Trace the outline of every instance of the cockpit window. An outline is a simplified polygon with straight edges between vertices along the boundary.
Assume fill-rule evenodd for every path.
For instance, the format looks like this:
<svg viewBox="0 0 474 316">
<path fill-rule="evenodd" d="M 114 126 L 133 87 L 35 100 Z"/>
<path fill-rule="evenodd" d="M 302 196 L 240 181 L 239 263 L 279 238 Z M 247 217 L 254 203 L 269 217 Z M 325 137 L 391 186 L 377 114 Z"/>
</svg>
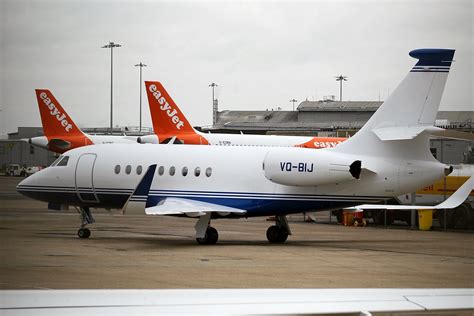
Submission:
<svg viewBox="0 0 474 316">
<path fill-rule="evenodd" d="M 58 157 L 50 166 L 51 167 L 52 167 L 56 166 L 63 157 L 62 155 Z"/>
<path fill-rule="evenodd" d="M 58 162 L 56 166 L 67 166 L 69 158 L 69 156 L 64 156 L 63 159 Z"/>
</svg>

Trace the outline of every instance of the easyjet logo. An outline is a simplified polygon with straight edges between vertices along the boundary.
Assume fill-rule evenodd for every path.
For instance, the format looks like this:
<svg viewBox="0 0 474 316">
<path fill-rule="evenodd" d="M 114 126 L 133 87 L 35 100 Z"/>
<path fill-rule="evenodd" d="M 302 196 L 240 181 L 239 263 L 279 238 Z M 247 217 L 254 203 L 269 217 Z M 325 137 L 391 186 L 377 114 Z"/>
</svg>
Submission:
<svg viewBox="0 0 474 316">
<path fill-rule="evenodd" d="M 315 149 L 316 148 L 330 148 L 335 147 L 340 143 L 343 141 L 337 141 L 335 142 L 314 142 Z"/>
<path fill-rule="evenodd" d="M 56 118 L 64 128 L 66 132 L 68 132 L 72 129 L 72 125 L 67 121 L 66 116 L 65 114 L 60 112 L 54 103 L 48 98 L 47 93 L 43 92 L 40 95 L 40 97 L 43 101 L 50 111 L 50 115 Z"/>
<path fill-rule="evenodd" d="M 179 117 L 177 114 L 177 110 L 172 108 L 169 104 L 166 99 L 157 88 L 156 85 L 153 84 L 149 86 L 149 90 L 153 95 L 160 105 L 159 108 L 163 111 L 170 117 L 173 124 L 175 124 L 175 125 L 178 130 L 182 128 L 184 124 L 184 123 Z"/>
</svg>

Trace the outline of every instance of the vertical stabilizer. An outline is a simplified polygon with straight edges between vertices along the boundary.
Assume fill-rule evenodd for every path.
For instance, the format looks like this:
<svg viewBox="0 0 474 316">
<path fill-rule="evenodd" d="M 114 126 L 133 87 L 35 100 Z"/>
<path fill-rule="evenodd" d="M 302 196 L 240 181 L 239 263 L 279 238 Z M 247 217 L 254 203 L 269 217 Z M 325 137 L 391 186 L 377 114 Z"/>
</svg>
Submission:
<svg viewBox="0 0 474 316">
<path fill-rule="evenodd" d="M 412 57 L 418 59 L 417 63 L 394 91 L 356 135 L 343 143 L 338 145 L 335 150 L 348 153 L 363 153 L 380 156 L 394 156 L 410 153 L 411 158 L 426 158 L 430 157 L 427 139 L 430 132 L 435 130 L 434 124 L 439 106 L 455 51 L 451 49 L 417 49 L 408 53 Z M 426 141 L 420 140 L 422 133 Z M 411 139 L 411 142 L 404 142 Z"/>
<path fill-rule="evenodd" d="M 81 130 L 77 127 L 71 118 L 62 107 L 50 91 L 46 89 L 36 89 L 36 95 L 40 113 L 43 127 L 44 133 L 48 140 L 54 139 L 75 137 L 80 136 L 85 136 Z"/>
<path fill-rule="evenodd" d="M 154 132 L 158 135 L 175 136 L 182 134 L 195 134 L 196 132 L 179 108 L 164 88 L 160 82 L 155 82 L 145 81 L 146 90 L 148 99 Z"/>
</svg>

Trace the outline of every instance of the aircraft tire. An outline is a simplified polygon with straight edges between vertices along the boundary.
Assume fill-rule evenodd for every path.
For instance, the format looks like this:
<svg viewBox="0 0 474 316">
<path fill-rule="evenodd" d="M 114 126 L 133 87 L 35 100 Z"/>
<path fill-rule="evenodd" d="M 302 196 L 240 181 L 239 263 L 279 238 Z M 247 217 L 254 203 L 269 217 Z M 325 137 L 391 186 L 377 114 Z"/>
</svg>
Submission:
<svg viewBox="0 0 474 316">
<path fill-rule="evenodd" d="M 90 230 L 87 228 L 80 228 L 77 233 L 78 237 L 81 238 L 89 238 L 91 234 Z"/>
<path fill-rule="evenodd" d="M 200 244 L 213 245 L 217 243 L 218 239 L 218 233 L 216 229 L 212 227 L 208 227 L 205 235 L 203 238 L 196 238 L 196 241 Z"/>
<path fill-rule="evenodd" d="M 266 234 L 267 238 L 270 243 L 283 243 L 287 240 L 288 236 L 288 232 L 283 228 L 278 227 L 275 225 L 268 227 Z"/>
</svg>

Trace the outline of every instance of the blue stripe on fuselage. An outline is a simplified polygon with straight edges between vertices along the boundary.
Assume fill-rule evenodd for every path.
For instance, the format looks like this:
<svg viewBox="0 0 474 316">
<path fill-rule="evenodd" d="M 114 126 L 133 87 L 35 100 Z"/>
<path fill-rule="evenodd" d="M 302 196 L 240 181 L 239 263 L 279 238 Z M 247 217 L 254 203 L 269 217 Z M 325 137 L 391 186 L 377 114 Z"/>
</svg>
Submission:
<svg viewBox="0 0 474 316">
<path fill-rule="evenodd" d="M 382 197 L 361 197 L 316 195 L 300 194 L 243 193 L 239 192 L 186 191 L 170 190 L 152 190 L 161 193 L 150 194 L 147 200 L 147 207 L 154 206 L 167 197 L 181 198 L 205 202 L 239 209 L 248 210 L 244 217 L 273 215 L 276 214 L 287 214 L 346 207 L 364 203 L 365 202 L 373 202 L 383 199 Z M 84 202 L 79 199 L 76 193 L 70 188 L 48 187 L 20 186 L 16 189 L 24 195 L 47 202 L 72 205 L 109 208 L 122 208 L 129 197 L 131 193 L 123 193 L 129 189 L 120 189 L 119 193 L 111 189 L 96 189 L 95 192 L 100 202 L 96 203 Z M 141 196 L 136 196 L 137 200 L 144 198 Z M 109 191 L 103 193 L 100 191 Z"/>
</svg>

